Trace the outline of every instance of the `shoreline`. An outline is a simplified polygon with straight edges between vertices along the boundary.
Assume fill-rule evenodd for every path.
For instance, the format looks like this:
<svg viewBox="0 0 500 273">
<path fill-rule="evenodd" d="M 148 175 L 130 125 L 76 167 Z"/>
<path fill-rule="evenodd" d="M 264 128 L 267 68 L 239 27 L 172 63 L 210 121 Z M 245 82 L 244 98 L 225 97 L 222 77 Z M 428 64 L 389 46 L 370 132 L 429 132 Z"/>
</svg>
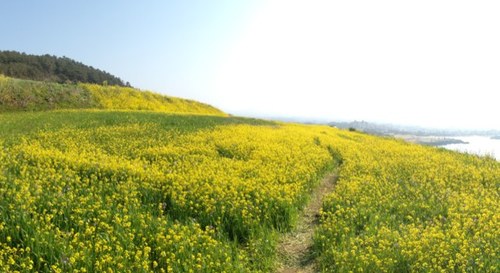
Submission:
<svg viewBox="0 0 500 273">
<path fill-rule="evenodd" d="M 456 138 L 452 137 L 432 136 L 426 136 L 406 135 L 394 135 L 395 138 L 402 139 L 408 142 L 418 144 L 429 146 L 444 146 L 452 144 L 469 144 L 469 142 Z"/>
</svg>

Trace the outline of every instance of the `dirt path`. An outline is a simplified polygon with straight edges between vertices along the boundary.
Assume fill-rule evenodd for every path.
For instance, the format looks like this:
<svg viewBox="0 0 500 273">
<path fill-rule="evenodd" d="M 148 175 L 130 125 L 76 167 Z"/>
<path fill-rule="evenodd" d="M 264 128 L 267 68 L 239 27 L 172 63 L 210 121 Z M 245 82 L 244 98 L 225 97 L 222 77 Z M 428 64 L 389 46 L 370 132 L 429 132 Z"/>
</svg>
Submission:
<svg viewBox="0 0 500 273">
<path fill-rule="evenodd" d="M 282 273 L 311 273 L 315 272 L 313 259 L 311 251 L 312 245 L 313 243 L 312 238 L 315 226 L 317 225 L 319 211 L 322 205 L 323 197 L 333 190 L 337 177 L 336 172 L 332 172 L 324 178 L 311 195 L 311 200 L 305 208 L 298 220 L 296 228 L 288 234 L 284 234 L 279 243 L 278 250 L 279 259 L 281 263 L 277 272 Z"/>
</svg>

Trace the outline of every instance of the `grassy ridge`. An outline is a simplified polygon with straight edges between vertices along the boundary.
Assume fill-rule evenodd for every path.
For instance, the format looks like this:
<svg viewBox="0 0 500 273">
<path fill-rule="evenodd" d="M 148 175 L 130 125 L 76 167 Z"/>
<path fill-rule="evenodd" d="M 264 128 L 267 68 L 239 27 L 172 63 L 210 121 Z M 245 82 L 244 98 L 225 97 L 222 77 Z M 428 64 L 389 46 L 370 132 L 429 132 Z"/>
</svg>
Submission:
<svg viewBox="0 0 500 273">
<path fill-rule="evenodd" d="M 19 111 L 32 111 L 43 110 L 66 109 L 97 108 L 99 105 L 90 92 L 78 85 L 68 84 L 60 84 L 48 82 L 40 82 L 28 80 L 24 80 L 11 78 L 0 75 L 0 112 Z"/>
<path fill-rule="evenodd" d="M 190 100 L 166 96 L 147 91 L 142 91 L 129 87 L 109 86 L 105 86 L 93 84 L 62 84 L 47 82 L 41 82 L 11 78 L 0 75 L 0 112 L 17 111 L 33 111 L 67 109 L 104 109 L 127 110 L 144 110 L 160 112 L 181 113 L 226 116 L 223 112 L 209 105 Z"/>
<path fill-rule="evenodd" d="M 78 84 L 83 88 L 89 91 L 94 99 L 98 104 L 98 108 L 106 109 L 146 110 L 159 112 L 182 113 L 196 114 L 213 115 L 225 115 L 223 112 L 209 105 L 195 101 L 161 95 L 148 91 L 139 91 L 136 89 L 128 87 L 110 86 L 105 86 L 94 84 Z"/>
</svg>

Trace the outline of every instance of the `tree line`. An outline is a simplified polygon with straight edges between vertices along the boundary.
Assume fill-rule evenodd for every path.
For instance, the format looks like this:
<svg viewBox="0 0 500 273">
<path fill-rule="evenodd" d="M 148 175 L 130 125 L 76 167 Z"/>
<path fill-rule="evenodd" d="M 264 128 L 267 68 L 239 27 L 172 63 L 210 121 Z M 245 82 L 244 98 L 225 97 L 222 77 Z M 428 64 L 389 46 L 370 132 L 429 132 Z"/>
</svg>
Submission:
<svg viewBox="0 0 500 273">
<path fill-rule="evenodd" d="M 15 51 L 0 51 L 0 74 L 11 77 L 25 79 L 41 81 L 48 81 L 62 83 L 75 83 L 79 82 L 88 83 L 105 84 L 123 86 L 131 86 L 128 82 L 124 83 L 121 79 L 109 73 L 66 57 L 60 57 L 49 55 L 32 55 Z"/>
</svg>

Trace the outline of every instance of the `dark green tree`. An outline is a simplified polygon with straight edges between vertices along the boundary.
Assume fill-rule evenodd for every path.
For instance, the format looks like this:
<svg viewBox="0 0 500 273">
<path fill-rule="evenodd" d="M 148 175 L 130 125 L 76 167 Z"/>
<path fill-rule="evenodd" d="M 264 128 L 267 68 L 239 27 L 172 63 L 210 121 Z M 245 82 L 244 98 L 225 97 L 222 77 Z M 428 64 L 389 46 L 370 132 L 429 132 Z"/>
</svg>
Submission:
<svg viewBox="0 0 500 273">
<path fill-rule="evenodd" d="M 59 57 L 48 55 L 33 55 L 12 51 L 0 51 L 0 73 L 10 77 L 42 81 L 49 81 L 61 83 L 75 83 L 79 82 L 100 84 L 105 81 L 110 85 L 126 86 L 130 86 L 129 82 L 125 83 L 119 78 L 109 73 L 84 64 L 71 59 L 67 57 Z"/>
</svg>

